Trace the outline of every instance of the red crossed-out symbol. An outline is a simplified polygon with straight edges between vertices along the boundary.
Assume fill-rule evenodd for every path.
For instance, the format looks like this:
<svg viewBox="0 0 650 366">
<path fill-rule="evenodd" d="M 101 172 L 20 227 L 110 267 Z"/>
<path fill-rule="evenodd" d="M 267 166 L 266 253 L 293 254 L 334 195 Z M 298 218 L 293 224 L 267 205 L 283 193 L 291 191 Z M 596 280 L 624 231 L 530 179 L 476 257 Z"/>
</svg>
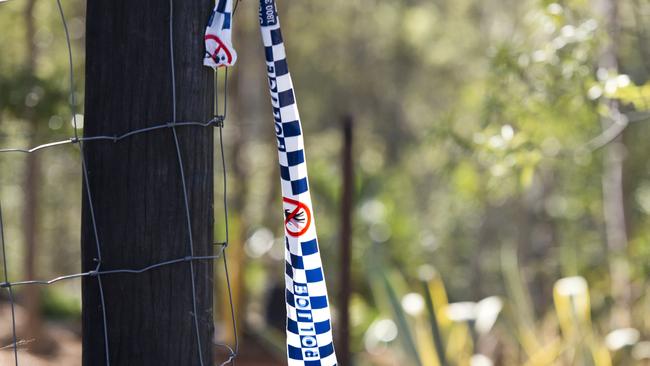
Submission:
<svg viewBox="0 0 650 366">
<path fill-rule="evenodd" d="M 283 199 L 285 210 L 284 208 L 285 216 L 285 226 L 287 234 L 294 237 L 298 237 L 304 234 L 309 229 L 312 219 L 310 210 L 307 205 L 299 201 L 284 197 Z"/>
<path fill-rule="evenodd" d="M 214 52 L 210 55 L 213 60 L 217 63 L 220 63 L 221 60 L 218 59 L 218 53 L 222 50 L 223 50 L 225 54 L 227 59 L 227 62 L 229 65 L 232 61 L 232 55 L 229 49 L 228 48 L 218 36 L 212 34 L 208 34 L 206 35 L 205 36 L 205 40 L 212 40 L 216 42 L 217 43 L 217 47 Z"/>
</svg>

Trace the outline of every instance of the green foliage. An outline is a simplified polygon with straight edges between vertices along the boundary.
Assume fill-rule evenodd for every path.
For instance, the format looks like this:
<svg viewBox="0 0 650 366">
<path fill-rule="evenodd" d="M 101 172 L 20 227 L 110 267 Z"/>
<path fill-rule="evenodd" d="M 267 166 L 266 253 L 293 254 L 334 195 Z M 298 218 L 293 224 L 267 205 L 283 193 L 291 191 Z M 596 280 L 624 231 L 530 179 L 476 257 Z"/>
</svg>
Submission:
<svg viewBox="0 0 650 366">
<path fill-rule="evenodd" d="M 413 336 L 411 333 L 406 316 L 403 310 L 394 288 L 391 284 L 389 278 L 382 272 L 380 275 L 382 279 L 388 299 L 398 325 L 400 337 L 404 345 L 404 347 L 408 352 L 409 359 L 416 365 L 422 365 Z"/>
<path fill-rule="evenodd" d="M 50 319 L 61 320 L 77 320 L 81 314 L 81 303 L 80 298 L 71 297 L 67 292 L 49 289 L 46 289 L 42 295 L 42 307 L 43 315 Z"/>
<path fill-rule="evenodd" d="M 340 180 L 340 118 L 351 113 L 355 121 L 355 214 L 353 260 L 352 347 L 360 365 L 393 363 L 429 365 L 431 354 L 440 357 L 441 343 L 450 362 L 466 362 L 478 350 L 506 364 L 570 364 L 577 347 L 592 363 L 603 350 L 588 342 L 567 341 L 561 332 L 552 287 L 558 278 L 581 275 L 589 282 L 591 315 L 589 329 L 598 344 L 611 329 L 612 292 L 605 231 L 602 181 L 605 149 L 590 150 L 590 142 L 604 131 L 600 121 L 610 113 L 606 100 L 616 98 L 629 123 L 621 134 L 622 149 L 625 211 L 629 245 L 622 255 L 629 263 L 631 278 L 630 320 L 646 341 L 650 335 L 648 316 L 650 261 L 650 211 L 649 148 L 650 62 L 648 3 L 636 0 L 620 0 L 620 41 L 617 46 L 619 71 L 599 69 L 598 64 L 608 33 L 590 1 L 513 0 L 359 1 L 332 0 L 327 2 L 280 1 L 284 37 L 303 119 L 316 220 L 331 295 L 337 292 Z M 242 56 L 233 73 L 233 115 L 226 127 L 229 169 L 247 182 L 231 181 L 238 232 L 250 238 L 261 228 L 269 228 L 276 239 L 282 236 L 281 213 L 272 127 L 267 100 L 261 51 L 255 21 L 256 3 L 242 1 L 235 27 L 250 27 L 234 40 Z M 0 145 L 26 145 L 31 138 L 28 120 L 36 121 L 38 142 L 70 137 L 64 44 L 54 2 L 38 1 L 37 50 L 40 59 L 33 74 L 27 69 L 23 3 L 16 1 L 0 5 Z M 48 275 L 73 272 L 78 258 L 78 204 L 78 163 L 67 150 L 48 157 L 43 212 L 47 234 L 62 240 L 47 245 L 41 258 Z M 266 253 L 256 253 L 246 272 L 250 319 L 262 317 L 267 286 L 282 281 L 283 240 L 275 240 Z M 21 161 L 1 158 L 0 197 L 5 205 L 13 278 L 19 277 L 21 260 L 20 217 Z M 505 301 L 502 315 L 490 334 L 496 344 L 486 351 L 471 326 L 452 322 L 442 311 L 448 303 L 473 302 L 496 295 Z M 83 8 L 77 0 L 64 2 L 72 24 L 78 94 L 83 95 Z M 428 315 L 417 317 L 404 313 L 400 305 L 409 288 L 419 290 L 422 279 L 428 281 L 431 299 Z M 368 344 L 378 345 L 370 333 L 393 334 L 388 319 L 394 319 L 404 345 L 369 350 Z M 614 363 L 632 361 L 632 352 L 626 348 L 612 353 Z M 436 344 L 432 329 L 437 320 L 441 339 Z M 432 267 L 440 274 L 437 285 L 431 286 Z"/>
<path fill-rule="evenodd" d="M 619 349 L 608 350 L 605 346 L 625 342 L 626 333 L 635 334 L 627 329 L 619 330 L 615 336 L 610 335 L 605 339 L 599 335 L 592 324 L 589 289 L 583 277 L 569 277 L 558 280 L 554 287 L 554 311 L 542 321 L 536 321 L 533 317 L 524 315 L 530 308 L 520 304 L 521 300 L 514 296 L 505 305 L 513 310 L 502 314 L 503 301 L 497 297 L 489 297 L 476 303 L 466 302 L 448 303 L 444 295 L 444 284 L 437 275 L 424 285 L 422 295 L 412 293 L 405 295 L 403 290 L 400 298 L 398 289 L 386 275 L 381 275 L 397 327 L 400 341 L 391 343 L 405 348 L 410 362 L 427 365 L 465 365 L 485 358 L 481 351 L 487 341 L 499 335 L 502 329 L 510 329 L 511 335 L 525 350 L 521 364 L 529 366 L 542 365 L 580 365 L 611 366 L 613 355 L 618 360 L 631 360 Z M 431 329 L 422 328 L 422 315 L 425 305 L 414 306 L 412 299 L 424 298 Z M 513 275 L 518 278 L 513 286 L 522 288 L 519 295 L 524 298 L 528 296 L 525 284 L 518 275 Z M 504 256 L 504 272 L 520 272 L 518 267 L 511 269 L 505 268 L 513 264 Z M 516 364 L 511 355 L 500 361 L 504 364 Z M 421 341 L 416 344 L 412 334 L 417 334 Z M 548 326 L 542 323 L 552 323 L 552 328 L 540 333 Z"/>
</svg>

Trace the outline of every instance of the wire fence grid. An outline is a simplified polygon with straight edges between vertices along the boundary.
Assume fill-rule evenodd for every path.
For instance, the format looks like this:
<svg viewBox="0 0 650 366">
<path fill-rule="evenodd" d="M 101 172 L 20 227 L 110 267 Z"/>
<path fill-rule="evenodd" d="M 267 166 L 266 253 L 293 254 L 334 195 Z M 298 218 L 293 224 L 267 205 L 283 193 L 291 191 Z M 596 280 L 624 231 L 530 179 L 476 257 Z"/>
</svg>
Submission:
<svg viewBox="0 0 650 366">
<path fill-rule="evenodd" d="M 19 366 L 18 348 L 21 343 L 18 339 L 16 327 L 16 305 L 13 287 L 36 285 L 51 285 L 58 282 L 87 277 L 97 278 L 101 304 L 106 365 L 111 366 L 108 327 L 102 277 L 117 274 L 140 274 L 164 267 L 188 263 L 191 276 L 192 300 L 193 311 L 192 315 L 200 366 L 205 366 L 197 314 L 197 302 L 194 265 L 195 261 L 223 259 L 224 273 L 229 299 L 234 345 L 214 343 L 214 345 L 228 350 L 228 358 L 219 366 L 234 365 L 239 352 L 239 342 L 226 251 L 229 243 L 226 164 L 223 139 L 223 130 L 227 112 L 227 104 L 228 68 L 225 72 L 223 103 L 223 113 L 219 115 L 218 72 L 214 72 L 214 117 L 207 122 L 185 121 L 177 121 L 176 71 L 174 61 L 174 36 L 173 21 L 174 11 L 173 0 L 169 0 L 169 41 L 170 74 L 172 85 L 172 101 L 173 113 L 171 121 L 113 136 L 104 135 L 80 137 L 78 131 L 75 94 L 74 68 L 71 43 L 66 17 L 60 0 L 56 1 L 66 39 L 68 57 L 70 97 L 69 104 L 74 132 L 74 136 L 66 140 L 56 141 L 29 148 L 0 148 L 0 153 L 12 153 L 31 154 L 39 151 L 70 144 L 79 147 L 82 172 L 85 183 L 84 188 L 87 199 L 97 253 L 97 264 L 94 270 L 61 276 L 47 280 L 28 280 L 11 282 L 9 276 L 1 201 L 0 205 L 0 244 L 3 261 L 4 282 L 0 282 L 0 289 L 7 289 L 11 308 L 12 332 L 13 344 L 4 348 L 12 348 L 15 366 Z M 102 246 L 98 233 L 92 194 L 89 186 L 88 171 L 86 166 L 84 146 L 86 142 L 106 140 L 116 143 L 131 137 L 161 129 L 169 129 L 173 135 L 183 194 L 186 224 L 188 231 L 188 251 L 186 257 L 170 259 L 141 268 L 128 268 L 109 270 L 102 270 Z M 219 144 L 223 183 L 222 198 L 224 217 L 225 242 L 214 244 L 220 248 L 213 256 L 195 256 L 188 193 L 180 142 L 176 130 L 183 127 L 205 128 L 216 127 L 219 131 Z"/>
</svg>

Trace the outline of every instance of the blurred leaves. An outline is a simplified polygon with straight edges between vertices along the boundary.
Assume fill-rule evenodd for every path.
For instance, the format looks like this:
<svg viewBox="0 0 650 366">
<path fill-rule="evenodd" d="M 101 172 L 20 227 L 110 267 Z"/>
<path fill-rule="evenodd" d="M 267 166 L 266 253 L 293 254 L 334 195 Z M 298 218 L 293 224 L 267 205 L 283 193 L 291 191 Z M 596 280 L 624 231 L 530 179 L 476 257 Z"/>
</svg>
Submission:
<svg viewBox="0 0 650 366">
<path fill-rule="evenodd" d="M 597 62 L 608 33 L 589 1 L 516 0 L 361 1 L 279 1 L 287 50 L 306 137 L 314 206 L 330 292 L 336 293 L 340 186 L 339 178 L 340 116 L 355 116 L 356 198 L 353 259 L 354 293 L 352 307 L 353 347 L 359 364 L 467 364 L 479 354 L 501 365 L 573 364 L 581 360 L 596 365 L 618 364 L 648 357 L 650 252 L 650 154 L 648 33 L 650 3 L 634 0 L 620 0 L 621 41 L 618 46 L 619 72 L 598 69 Z M 39 125 L 39 140 L 69 135 L 65 61 L 60 24 L 52 2 L 38 1 L 37 49 L 42 57 L 35 74 L 24 71 L 25 44 L 20 1 L 0 5 L 0 134 L 3 146 L 26 142 L 24 122 L 32 117 Z M 615 351 L 603 349 L 602 335 L 610 333 L 611 296 L 603 231 L 602 152 L 584 147 L 602 133 L 601 117 L 609 115 L 602 98 L 617 98 L 629 123 L 622 133 L 625 197 L 633 296 L 630 312 L 641 337 L 638 344 Z M 282 223 L 274 219 L 281 211 L 269 107 L 264 84 L 236 84 L 249 98 L 240 102 L 255 118 L 232 118 L 238 132 L 250 140 L 229 163 L 249 173 L 251 191 L 241 214 L 249 220 L 250 238 L 262 228 L 270 228 L 272 238 L 281 237 Z M 62 183 L 78 172 L 77 162 L 64 155 L 48 160 L 48 230 L 71 244 L 47 249 L 48 266 L 57 274 L 74 265 L 64 258 L 78 258 L 76 211 L 77 191 Z M 268 285 L 282 281 L 283 242 L 268 241 L 247 269 L 250 313 L 262 314 Z M 451 320 L 447 311 L 449 304 L 476 304 L 497 295 L 504 307 L 488 336 L 478 334 L 473 324 Z M 0 160 L 2 199 L 9 204 L 8 226 L 18 227 L 20 180 L 10 172 L 20 171 L 21 161 Z M 66 2 L 74 37 L 77 90 L 83 86 L 83 6 L 77 0 Z M 581 276 L 589 285 L 588 300 L 575 304 L 555 293 L 554 284 L 559 278 Z M 420 315 L 411 315 L 402 308 L 405 295 L 419 294 L 425 303 Z M 261 57 L 232 70 L 265 78 Z M 256 17 L 257 5 L 243 1 L 237 17 Z M 21 248 L 15 231 L 9 230 L 13 248 Z M 20 249 L 12 249 L 12 262 L 19 262 Z M 226 144 L 238 140 L 229 135 Z"/>
</svg>

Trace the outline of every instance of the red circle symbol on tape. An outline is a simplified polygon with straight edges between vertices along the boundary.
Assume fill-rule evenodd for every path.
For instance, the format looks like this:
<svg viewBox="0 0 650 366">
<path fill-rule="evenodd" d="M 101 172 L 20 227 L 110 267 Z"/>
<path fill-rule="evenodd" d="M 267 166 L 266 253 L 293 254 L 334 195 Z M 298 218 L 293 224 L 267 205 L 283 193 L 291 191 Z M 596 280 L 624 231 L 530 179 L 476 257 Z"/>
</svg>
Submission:
<svg viewBox="0 0 650 366">
<path fill-rule="evenodd" d="M 312 219 L 309 207 L 303 203 L 289 198 L 284 197 L 283 202 L 285 217 L 285 227 L 287 234 L 294 237 L 298 237 L 304 234 L 310 227 Z"/>
<path fill-rule="evenodd" d="M 227 63 L 230 64 L 232 61 L 232 54 L 228 48 L 221 39 L 217 35 L 209 34 L 204 36 L 206 41 L 211 40 L 216 42 L 217 46 L 214 52 L 210 56 L 216 63 L 220 63 L 220 60 L 218 58 L 218 53 L 223 50 L 225 54 Z"/>
</svg>

